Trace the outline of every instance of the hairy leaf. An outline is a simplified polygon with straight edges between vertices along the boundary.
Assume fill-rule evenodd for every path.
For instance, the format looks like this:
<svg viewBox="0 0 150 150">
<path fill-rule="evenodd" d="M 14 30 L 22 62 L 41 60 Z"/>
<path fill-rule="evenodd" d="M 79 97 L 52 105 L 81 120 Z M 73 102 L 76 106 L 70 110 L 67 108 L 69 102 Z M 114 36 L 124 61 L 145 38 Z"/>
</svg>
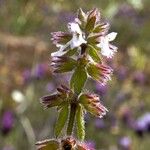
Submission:
<svg viewBox="0 0 150 150">
<path fill-rule="evenodd" d="M 76 116 L 77 131 L 78 138 L 81 140 L 84 140 L 85 136 L 85 123 L 84 118 L 83 107 L 80 105 L 82 104 L 78 105 Z"/>
<path fill-rule="evenodd" d="M 87 74 L 85 68 L 81 66 L 82 67 L 78 66 L 75 70 L 73 74 L 71 79 L 70 84 L 71 87 L 74 91 L 75 92 L 79 94 L 81 91 L 85 83 L 87 78 Z"/>
<path fill-rule="evenodd" d="M 93 46 L 89 45 L 88 46 L 88 50 L 89 54 L 95 62 L 100 62 L 101 61 L 100 54 L 98 52 Z"/>
<path fill-rule="evenodd" d="M 86 19 L 86 15 L 81 8 L 78 10 L 78 14 L 77 15 L 78 17 L 81 22 L 85 22 Z"/>
<path fill-rule="evenodd" d="M 96 18 L 95 16 L 91 17 L 87 22 L 86 27 L 86 31 L 90 32 L 91 31 L 93 30 L 95 24 Z"/>
<path fill-rule="evenodd" d="M 68 118 L 69 111 L 69 107 L 67 103 L 66 105 L 62 107 L 59 113 L 58 119 L 55 126 L 55 136 L 58 137 L 62 130 Z"/>
</svg>

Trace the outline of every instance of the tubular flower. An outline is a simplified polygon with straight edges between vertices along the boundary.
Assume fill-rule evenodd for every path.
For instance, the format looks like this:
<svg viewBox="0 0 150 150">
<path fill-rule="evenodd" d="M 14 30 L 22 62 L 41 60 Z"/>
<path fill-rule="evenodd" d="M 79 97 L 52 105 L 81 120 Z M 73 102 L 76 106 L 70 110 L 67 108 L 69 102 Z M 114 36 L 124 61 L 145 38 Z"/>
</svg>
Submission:
<svg viewBox="0 0 150 150">
<path fill-rule="evenodd" d="M 62 87 L 57 88 L 57 93 L 55 94 L 44 96 L 40 99 L 41 101 L 41 103 L 45 109 L 52 107 L 59 106 L 64 102 L 68 100 L 69 100 L 69 99 L 72 95 L 72 91 L 70 89 L 63 85 L 60 86 Z"/>
<path fill-rule="evenodd" d="M 68 29 L 70 33 L 58 32 L 56 32 L 52 33 L 52 40 L 55 45 L 56 43 L 56 46 L 60 48 L 57 52 L 51 53 L 51 56 L 60 56 L 64 55 L 67 51 L 68 48 L 69 50 L 72 49 L 79 47 L 81 44 L 86 43 L 87 43 L 84 38 L 82 31 L 77 23 L 69 23 L 68 25 Z M 59 41 L 63 41 L 65 38 L 66 42 L 67 43 L 62 43 Z M 69 39 L 71 40 L 68 40 Z"/>
<path fill-rule="evenodd" d="M 97 47 L 101 48 L 101 51 L 102 55 L 106 56 L 108 58 L 112 58 L 115 52 L 117 52 L 117 47 L 111 44 L 109 44 L 109 42 L 114 40 L 116 38 L 117 34 L 118 33 L 113 32 L 105 36 L 101 36 L 100 41 L 100 42 L 98 45 L 97 43 Z"/>
<path fill-rule="evenodd" d="M 97 62 L 97 64 L 91 63 L 89 63 L 87 67 L 87 71 L 90 77 L 94 79 L 95 80 L 96 80 L 103 85 L 105 85 L 108 80 L 112 80 L 111 79 L 110 75 L 112 74 L 112 69 L 108 66 L 102 64 L 98 64 Z"/>
<path fill-rule="evenodd" d="M 64 56 L 58 56 L 56 57 L 52 57 L 52 61 L 51 66 L 53 66 L 54 70 L 54 73 L 61 73 L 71 71 L 74 69 L 77 63 L 76 60 L 75 60 L 72 58 Z"/>
<path fill-rule="evenodd" d="M 99 96 L 95 94 L 93 94 L 87 93 L 89 94 L 81 94 L 81 96 L 79 98 L 79 103 L 81 103 L 84 107 L 86 110 L 87 111 L 96 116 L 102 118 L 106 113 L 108 111 L 100 102 Z"/>
<path fill-rule="evenodd" d="M 83 35 L 82 31 L 77 23 L 69 23 L 68 26 L 68 28 L 73 35 L 71 42 L 70 40 L 70 45 L 71 49 L 73 49 L 80 46 L 81 44 L 86 43 L 86 42 Z"/>
</svg>

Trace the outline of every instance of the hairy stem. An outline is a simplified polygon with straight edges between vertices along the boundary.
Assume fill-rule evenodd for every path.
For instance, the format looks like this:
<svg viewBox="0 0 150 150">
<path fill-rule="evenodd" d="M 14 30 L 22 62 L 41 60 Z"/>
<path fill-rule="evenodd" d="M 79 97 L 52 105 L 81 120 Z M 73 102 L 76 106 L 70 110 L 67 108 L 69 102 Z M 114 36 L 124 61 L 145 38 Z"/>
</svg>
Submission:
<svg viewBox="0 0 150 150">
<path fill-rule="evenodd" d="M 75 119 L 76 109 L 77 108 L 76 104 L 72 103 L 74 104 L 71 104 L 70 110 L 70 114 L 69 119 L 67 130 L 67 135 L 70 135 L 68 136 L 72 135 L 73 128 Z"/>
</svg>

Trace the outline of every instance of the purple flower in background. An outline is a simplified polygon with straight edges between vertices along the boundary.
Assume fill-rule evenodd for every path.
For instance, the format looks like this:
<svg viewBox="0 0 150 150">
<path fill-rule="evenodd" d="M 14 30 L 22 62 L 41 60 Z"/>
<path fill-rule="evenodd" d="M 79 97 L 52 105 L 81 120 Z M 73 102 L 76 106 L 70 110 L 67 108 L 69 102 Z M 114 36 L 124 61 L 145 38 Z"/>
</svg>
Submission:
<svg viewBox="0 0 150 150">
<path fill-rule="evenodd" d="M 95 150 L 95 148 L 96 146 L 94 141 L 88 141 L 87 140 L 86 145 L 89 149 L 90 150 Z"/>
<path fill-rule="evenodd" d="M 14 122 L 14 116 L 12 112 L 10 111 L 5 111 L 2 117 L 1 124 L 1 128 L 2 132 L 4 135 L 8 133 L 10 133 L 8 132 L 12 129 Z"/>
<path fill-rule="evenodd" d="M 24 70 L 22 75 L 23 77 L 23 81 L 24 83 L 28 83 L 30 81 L 31 77 L 31 71 L 29 69 L 25 69 L 27 70 Z"/>
<path fill-rule="evenodd" d="M 116 101 L 120 103 L 122 103 L 126 98 L 126 94 L 120 91 L 120 93 L 119 91 L 117 95 L 116 96 Z"/>
<path fill-rule="evenodd" d="M 150 112 L 146 113 L 135 122 L 135 130 L 138 135 L 142 137 L 144 133 L 144 132 L 148 131 L 149 133 L 150 129 L 150 113 L 148 113 Z"/>
<path fill-rule="evenodd" d="M 122 150 L 130 150 L 131 148 L 131 144 L 132 142 L 130 138 L 126 136 L 121 138 L 120 138 L 119 142 L 119 146 L 121 149 Z"/>
<path fill-rule="evenodd" d="M 49 82 L 46 86 L 45 88 L 47 92 L 52 92 L 53 91 L 55 87 L 53 83 L 51 82 Z"/>
<path fill-rule="evenodd" d="M 102 85 L 97 82 L 96 81 L 95 85 L 97 93 L 101 95 L 105 95 L 106 94 L 108 89 L 107 85 Z"/>
<path fill-rule="evenodd" d="M 121 113 L 121 118 L 124 124 L 131 128 L 134 128 L 134 120 L 131 109 L 127 108 L 124 108 Z"/>
<path fill-rule="evenodd" d="M 37 64 L 34 71 L 34 77 L 38 79 L 42 78 L 45 74 L 46 72 L 46 65 L 44 64 Z"/>
<path fill-rule="evenodd" d="M 15 149 L 11 146 L 4 146 L 2 150 L 13 150 Z"/>
<path fill-rule="evenodd" d="M 95 123 L 94 121 L 95 125 L 95 127 L 99 129 L 101 129 L 105 128 L 105 123 L 103 119 L 95 119 Z"/>
<path fill-rule="evenodd" d="M 133 78 L 134 82 L 141 84 L 141 85 L 144 84 L 146 79 L 144 73 L 140 71 L 136 71 L 138 72 L 135 72 Z"/>
<path fill-rule="evenodd" d="M 133 7 L 131 5 L 127 4 L 123 4 L 121 5 L 120 6 L 118 12 L 116 15 L 116 17 L 122 17 L 130 19 L 135 19 L 136 17 L 136 12 L 134 8 L 133 10 Z"/>
<path fill-rule="evenodd" d="M 59 17 L 60 15 L 60 19 L 58 19 L 64 23 L 65 22 L 73 22 L 75 18 L 75 15 L 73 13 L 67 12 L 60 12 Z"/>
<path fill-rule="evenodd" d="M 122 67 L 120 67 L 116 70 L 116 74 L 119 80 L 124 80 L 126 78 L 127 72 L 127 67 L 126 69 L 123 65 Z"/>
</svg>

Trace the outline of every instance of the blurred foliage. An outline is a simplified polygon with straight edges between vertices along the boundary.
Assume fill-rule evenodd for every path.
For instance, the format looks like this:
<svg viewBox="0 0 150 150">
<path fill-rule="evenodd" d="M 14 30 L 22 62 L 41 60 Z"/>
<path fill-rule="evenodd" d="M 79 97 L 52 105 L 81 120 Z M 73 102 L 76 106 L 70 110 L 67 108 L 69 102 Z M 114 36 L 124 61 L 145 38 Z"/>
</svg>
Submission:
<svg viewBox="0 0 150 150">
<path fill-rule="evenodd" d="M 55 87 L 63 83 L 67 84 L 68 76 L 52 75 L 49 65 L 49 59 L 50 53 L 56 49 L 50 42 L 50 33 L 59 30 L 65 30 L 67 22 L 74 20 L 76 10 L 81 7 L 86 11 L 94 7 L 96 7 L 101 10 L 102 18 L 110 22 L 112 31 L 118 32 L 118 36 L 115 42 L 119 49 L 114 61 L 108 59 L 108 63 L 114 68 L 114 74 L 111 82 L 109 83 L 109 87 L 102 87 L 90 81 L 86 84 L 90 89 L 95 91 L 100 94 L 102 100 L 109 110 L 109 112 L 104 119 L 100 120 L 93 118 L 89 120 L 89 115 L 86 116 L 86 140 L 90 142 L 95 142 L 96 150 L 125 150 L 119 142 L 122 137 L 128 137 L 131 141 L 125 142 L 129 145 L 127 150 L 149 150 L 150 144 L 150 134 L 147 132 L 142 136 L 135 127 L 136 122 L 139 117 L 150 111 L 150 69 L 149 65 L 150 49 L 150 0 L 85 0 L 23 0 L 0 0 L 0 88 L 0 149 L 5 150 L 29 149 L 31 150 L 35 149 L 34 143 L 39 140 L 49 137 L 53 137 L 53 128 L 56 118 L 54 109 L 50 111 L 43 110 L 39 102 L 39 98 L 45 94 L 51 93 L 55 91 Z M 4 113 L 10 111 L 13 115 L 12 120 L 12 125 L 6 118 L 7 126 L 4 122 Z"/>
</svg>

